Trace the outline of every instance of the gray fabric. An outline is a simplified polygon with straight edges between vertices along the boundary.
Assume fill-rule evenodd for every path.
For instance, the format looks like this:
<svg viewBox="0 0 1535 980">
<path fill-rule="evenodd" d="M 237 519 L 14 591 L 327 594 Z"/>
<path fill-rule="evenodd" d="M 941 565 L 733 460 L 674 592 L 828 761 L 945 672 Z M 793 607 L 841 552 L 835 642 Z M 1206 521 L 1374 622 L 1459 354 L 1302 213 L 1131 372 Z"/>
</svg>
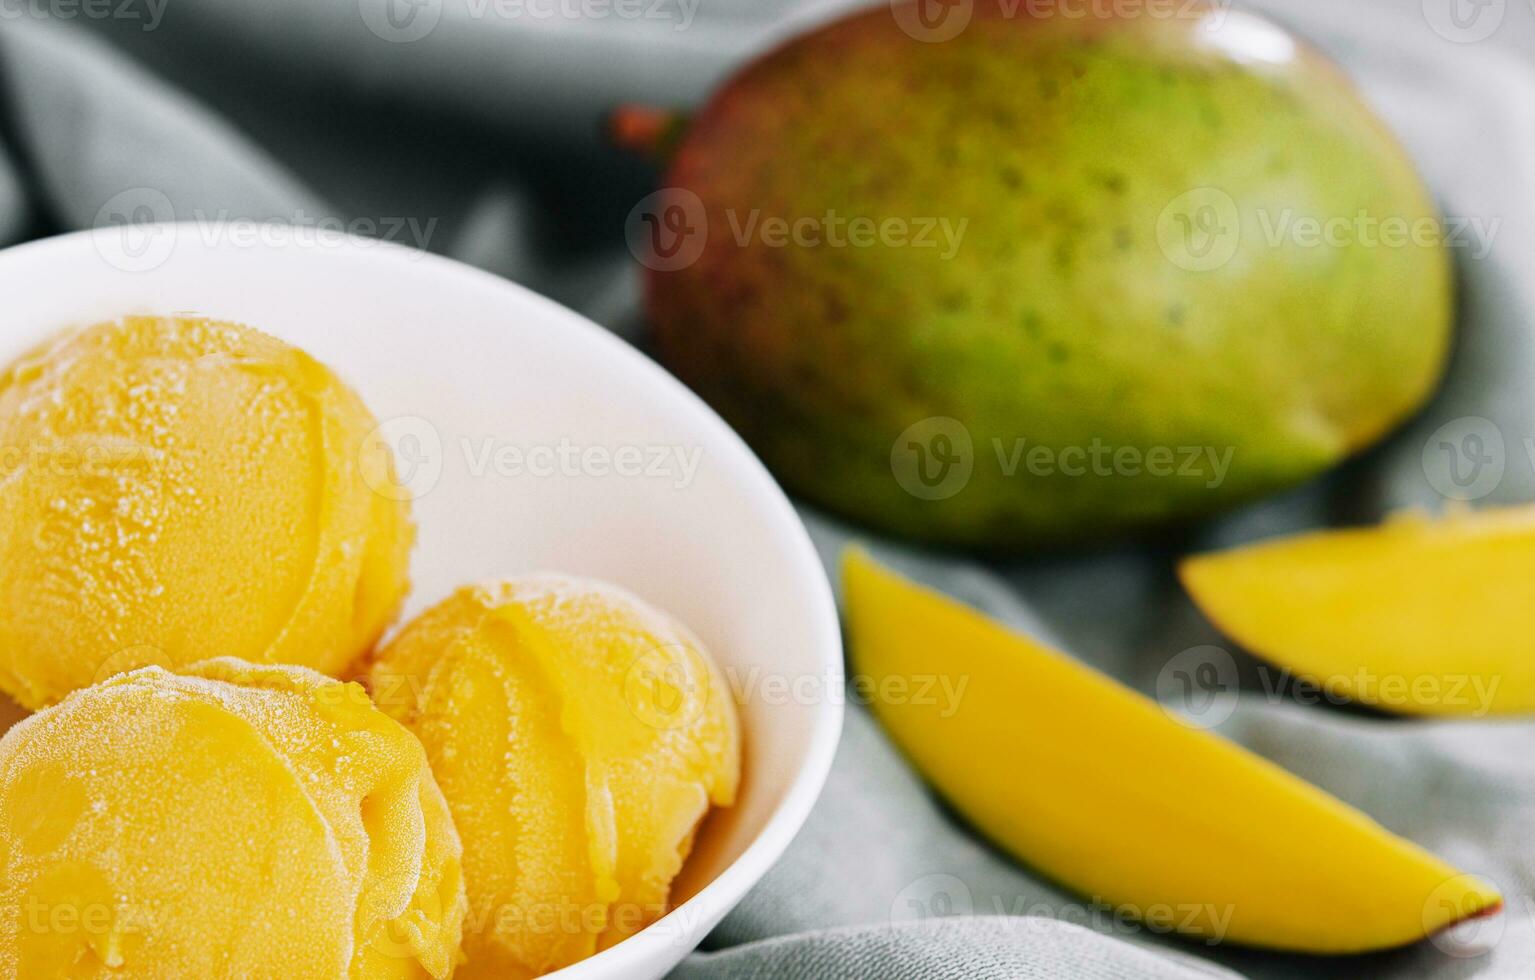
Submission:
<svg viewBox="0 0 1535 980">
<path fill-rule="evenodd" d="M 103 220 L 103 207 L 147 204 L 158 220 L 188 220 L 228 213 L 261 220 L 290 216 L 299 207 L 317 208 L 317 199 L 214 114 L 145 72 L 131 71 L 115 59 L 107 60 L 73 32 L 34 28 L 7 38 L 3 65 L 13 121 L 35 166 L 40 201 L 67 228 L 90 227 Z"/>
<path fill-rule="evenodd" d="M 826 978 L 865 977 L 881 980 L 970 980 L 993 977 L 1014 980 L 1182 980 L 1233 976 L 1213 965 L 1175 960 L 1122 944 L 1081 927 L 1045 918 L 979 916 L 901 923 L 878 927 L 842 928 L 771 939 L 719 952 L 696 956 L 672 974 L 672 980 L 822 980 Z"/>
<path fill-rule="evenodd" d="M 176 0 L 168 5 L 133 0 L 125 17 L 46 24 L 33 16 L 0 16 L 0 243 L 114 220 L 114 210 L 145 203 L 184 218 L 417 219 L 414 229 L 385 235 L 467 260 L 521 281 L 637 339 L 636 276 L 620 233 L 625 213 L 652 185 L 655 174 L 601 151 L 597 131 L 603 109 L 619 101 L 695 101 L 737 60 L 843 4 L 786 0 L 704 0 L 681 31 L 675 3 L 656 21 L 506 18 L 477 0 L 427 0 L 418 14 L 436 22 L 426 37 L 403 41 L 379 15 L 386 0 Z M 1234 651 L 1229 657 L 1250 687 L 1220 730 L 1504 889 L 1511 909 L 1480 955 L 1453 957 L 1432 943 L 1374 957 L 1323 959 L 1218 949 L 1125 927 L 996 853 L 930 796 L 864 713 L 854 710 L 826 794 L 790 853 L 676 975 L 687 980 L 766 977 L 1187 978 L 1230 974 L 1264 977 L 1515 978 L 1535 976 L 1535 752 L 1535 721 L 1403 722 L 1265 696 L 1254 664 Z M 1262 5 L 1339 56 L 1415 155 L 1448 214 L 1498 222 L 1492 251 L 1457 250 L 1464 290 L 1461 341 L 1446 389 L 1424 416 L 1383 448 L 1312 485 L 1203 527 L 1176 543 L 989 565 L 874 541 L 879 556 L 1151 693 L 1172 656 L 1221 640 L 1187 603 L 1170 573 L 1177 553 L 1304 527 L 1371 519 L 1402 503 L 1438 503 L 1445 481 L 1422 451 L 1439 427 L 1470 417 L 1487 418 L 1503 441 L 1504 476 L 1483 502 L 1535 497 L 1535 463 L 1523 442 L 1535 432 L 1535 294 L 1528 272 L 1535 249 L 1535 71 L 1514 52 L 1535 50 L 1535 9 L 1517 1 L 1489 6 L 1504 22 L 1493 38 L 1464 45 L 1435 32 L 1449 0 L 1273 0 Z M 829 563 L 849 536 L 848 528 L 808 512 L 805 518 Z"/>
</svg>

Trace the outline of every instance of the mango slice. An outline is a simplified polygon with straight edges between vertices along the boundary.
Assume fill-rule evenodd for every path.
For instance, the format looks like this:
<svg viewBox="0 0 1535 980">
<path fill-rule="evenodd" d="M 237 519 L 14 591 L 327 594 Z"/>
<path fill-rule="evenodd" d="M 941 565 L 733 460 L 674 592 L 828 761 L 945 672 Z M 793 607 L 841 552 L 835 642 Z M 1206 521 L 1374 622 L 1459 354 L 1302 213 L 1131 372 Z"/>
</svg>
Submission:
<svg viewBox="0 0 1535 980">
<path fill-rule="evenodd" d="M 1535 568 L 1535 506 L 1454 512 L 1438 520 L 1420 512 L 1400 513 L 1378 527 L 1308 533 L 1185 560 L 1179 571 L 1186 588 L 1208 618 L 1239 643 L 1321 689 L 1387 710 L 1423 715 L 1478 715 L 1535 711 L 1535 658 L 1530 657 L 1529 638 L 1535 631 L 1532 572 Z"/>
<path fill-rule="evenodd" d="M 407 503 L 395 489 L 389 447 L 367 437 L 377 424 L 357 395 L 326 367 L 288 344 L 244 326 L 197 318 L 132 316 L 99 324 L 55 339 L 0 372 L 0 664 L 0 688 L 33 710 L 116 673 L 151 664 L 174 669 L 216 653 L 255 662 L 297 663 L 336 675 L 369 649 L 396 614 L 407 587 L 407 561 L 414 536 Z"/>
<path fill-rule="evenodd" d="M 1215 941 L 1322 954 L 1354 953 L 1409 944 L 1465 918 L 1491 914 L 1502 907 L 1497 891 L 1374 823 L 1368 817 L 1242 748 L 1177 720 L 1154 702 L 954 601 L 905 580 L 853 551 L 845 558 L 844 575 L 855 682 L 866 686 L 878 718 L 913 763 L 977 828 L 1019 859 L 1080 893 L 1149 923 Z"/>
<path fill-rule="evenodd" d="M 734 704 L 721 674 L 697 638 L 669 616 L 610 584 L 552 575 L 536 575 L 464 588 L 413 621 L 376 656 L 367 679 L 379 706 L 420 736 L 465 844 L 465 876 L 470 905 L 459 977 L 521 980 L 567 966 L 634 933 L 667 912 L 671 885 L 691 848 L 695 829 L 711 807 L 733 804 L 740 776 L 740 743 Z"/>
<path fill-rule="evenodd" d="M 0 742 L 0 974 L 7 977 L 64 977 L 86 980 L 133 977 L 351 978 L 355 980 L 443 980 L 455 969 L 465 908 L 459 839 L 418 740 L 372 705 L 361 685 L 337 682 L 308 669 L 217 659 L 175 673 L 149 666 L 84 689 L 16 725 Z"/>
</svg>

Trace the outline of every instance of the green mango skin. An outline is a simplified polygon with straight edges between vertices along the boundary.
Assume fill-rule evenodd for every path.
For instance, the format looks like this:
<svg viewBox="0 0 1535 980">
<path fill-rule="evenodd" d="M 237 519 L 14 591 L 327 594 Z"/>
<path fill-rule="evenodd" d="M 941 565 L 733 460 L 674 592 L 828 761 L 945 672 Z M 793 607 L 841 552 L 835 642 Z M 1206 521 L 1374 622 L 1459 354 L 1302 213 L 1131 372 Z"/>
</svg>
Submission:
<svg viewBox="0 0 1535 980">
<path fill-rule="evenodd" d="M 1452 332 L 1452 266 L 1439 237 L 1379 239 L 1367 227 L 1436 219 L 1434 204 L 1402 150 L 1330 61 L 1252 15 L 1151 17 L 1102 1 L 1088 17 L 1029 16 L 1030 4 L 996 8 L 980 0 L 961 35 L 940 44 L 912 40 L 883 5 L 794 40 L 734 76 L 691 122 L 664 183 L 697 194 L 708 221 L 700 257 L 679 270 L 647 272 L 647 306 L 658 356 L 738 429 L 789 489 L 828 509 L 886 531 L 935 543 L 1006 550 L 1063 544 L 1207 514 L 1302 481 L 1378 439 L 1426 400 L 1442 371 Z M 794 245 L 740 232 L 751 218 L 822 218 L 830 208 L 843 218 L 968 220 L 952 256 L 943 247 Z M 892 457 L 909 426 L 931 417 L 956 419 L 969 439 L 969 477 L 932 500 L 907 490 Z M 1332 245 L 1285 231 L 1303 218 L 1348 221 Z M 1188 222 L 1213 231 L 1181 242 L 1230 259 L 1204 269 L 1172 237 Z M 1069 446 L 1106 452 L 1084 467 Z M 1223 476 L 1210 460 L 1231 453 Z"/>
</svg>

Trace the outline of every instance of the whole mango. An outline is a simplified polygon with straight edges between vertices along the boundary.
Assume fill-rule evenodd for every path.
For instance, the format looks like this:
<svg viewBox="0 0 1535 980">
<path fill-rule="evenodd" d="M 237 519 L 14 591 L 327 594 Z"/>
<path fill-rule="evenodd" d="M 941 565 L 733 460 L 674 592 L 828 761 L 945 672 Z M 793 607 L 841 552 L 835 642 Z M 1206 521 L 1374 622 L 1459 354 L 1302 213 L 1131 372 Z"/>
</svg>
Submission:
<svg viewBox="0 0 1535 980">
<path fill-rule="evenodd" d="M 867 10 L 786 43 L 731 78 L 680 135 L 664 189 L 638 226 L 647 272 L 647 304 L 658 355 L 738 428 L 788 487 L 817 504 L 880 528 L 933 542 L 1003 548 L 1055 543 L 1194 517 L 1300 482 L 1377 440 L 1424 401 L 1441 374 L 1452 332 L 1452 273 L 1443 222 L 1405 153 L 1333 64 L 1272 23 L 1225 7 L 1112 0 L 1083 4 L 990 0 L 942 5 L 924 2 Z"/>
</svg>

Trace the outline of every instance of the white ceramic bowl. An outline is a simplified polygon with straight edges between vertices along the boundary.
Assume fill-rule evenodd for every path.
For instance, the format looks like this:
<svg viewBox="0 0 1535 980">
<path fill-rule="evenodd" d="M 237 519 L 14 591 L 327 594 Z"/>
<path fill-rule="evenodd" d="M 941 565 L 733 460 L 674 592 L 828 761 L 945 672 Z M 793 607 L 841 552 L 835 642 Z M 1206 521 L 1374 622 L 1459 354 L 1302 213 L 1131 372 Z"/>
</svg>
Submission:
<svg viewBox="0 0 1535 980">
<path fill-rule="evenodd" d="M 840 634 L 827 581 L 801 524 L 765 469 L 716 415 L 657 365 L 583 318 L 512 283 L 449 260 L 389 245 L 273 227 L 150 225 L 77 233 L 0 252 L 0 363 L 21 353 L 52 331 L 130 313 L 191 312 L 250 324 L 299 345 L 332 367 L 361 392 L 399 452 L 420 530 L 408 617 L 467 582 L 545 568 L 609 579 L 675 613 L 701 636 L 732 680 L 740 707 L 746 747 L 743 790 L 737 806 L 710 817 L 677 890 L 680 905 L 663 920 L 615 947 L 557 974 L 560 978 L 656 979 L 681 960 L 771 867 L 800 827 L 824 783 L 840 729 L 842 681 Z"/>
</svg>

